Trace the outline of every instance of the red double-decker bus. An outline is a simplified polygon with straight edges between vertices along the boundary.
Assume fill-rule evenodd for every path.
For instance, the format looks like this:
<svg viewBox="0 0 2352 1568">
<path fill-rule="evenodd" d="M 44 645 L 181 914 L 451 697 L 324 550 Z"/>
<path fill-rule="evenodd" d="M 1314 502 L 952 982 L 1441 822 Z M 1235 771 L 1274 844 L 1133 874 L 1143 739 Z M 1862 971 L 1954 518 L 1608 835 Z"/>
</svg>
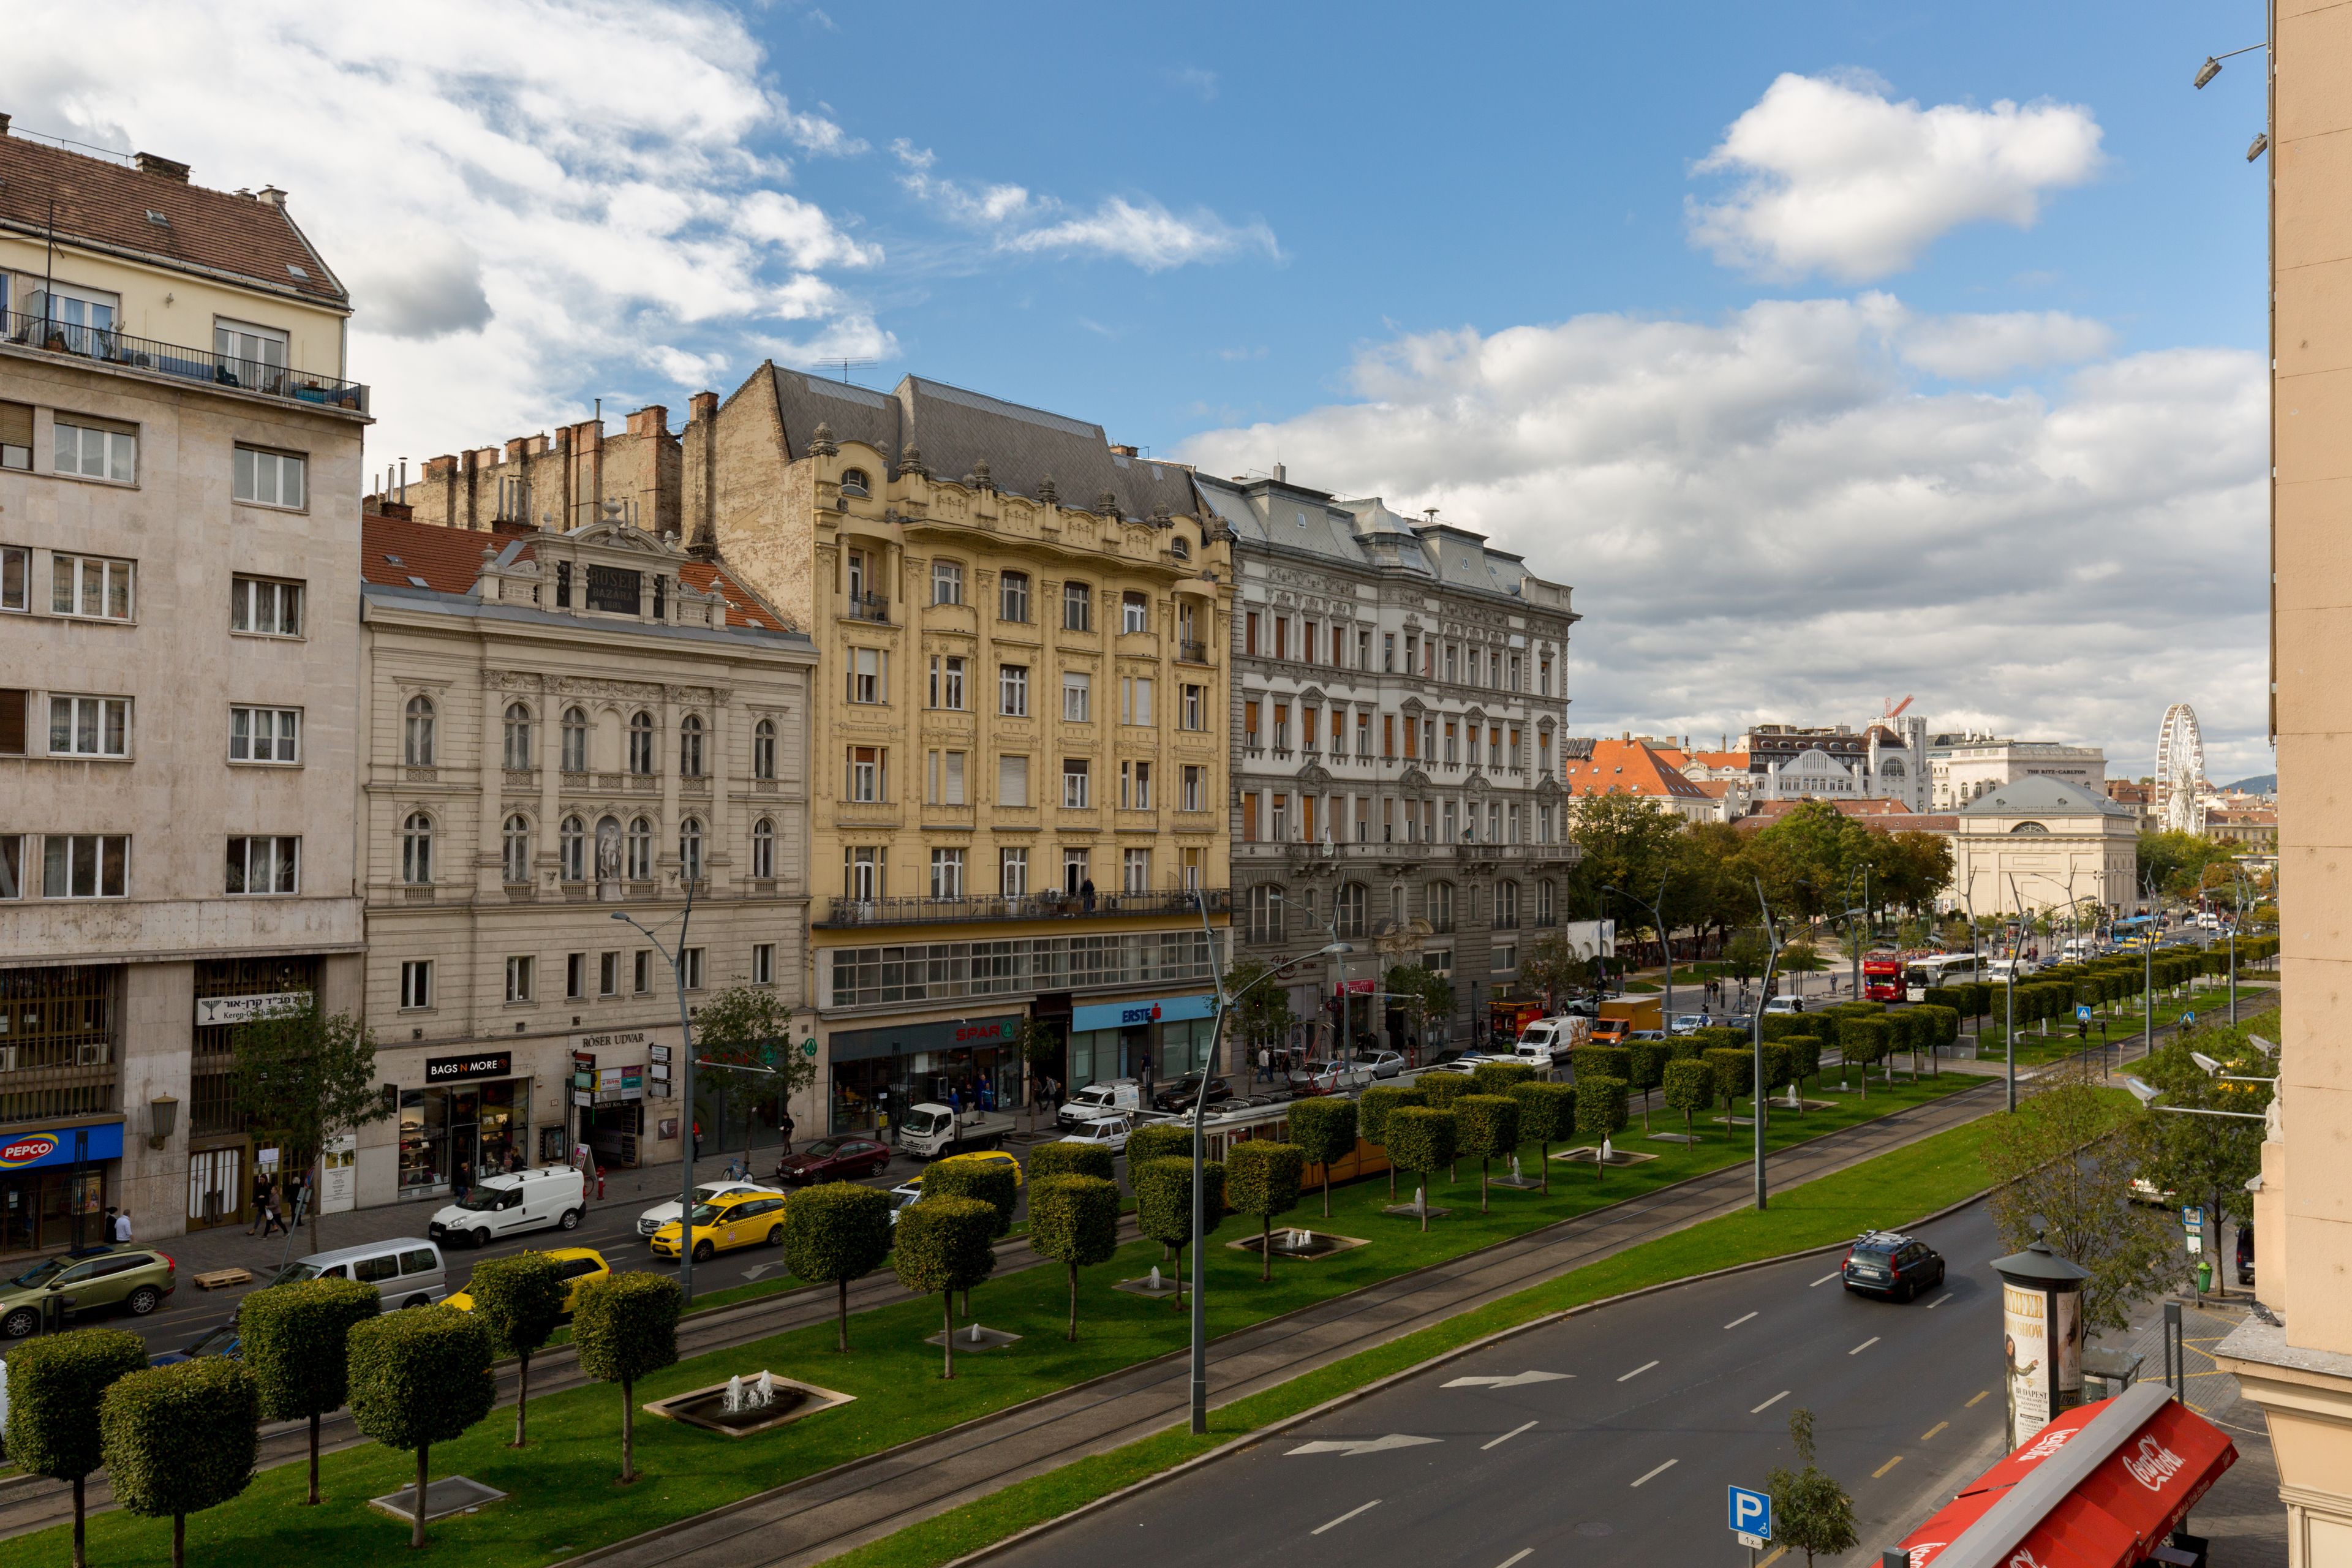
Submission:
<svg viewBox="0 0 2352 1568">
<path fill-rule="evenodd" d="M 1898 954 L 1864 954 L 1862 963 L 1864 995 L 1869 1000 L 1882 1002 L 1902 1002 L 1906 996 L 1903 974 L 1904 963 Z"/>
</svg>

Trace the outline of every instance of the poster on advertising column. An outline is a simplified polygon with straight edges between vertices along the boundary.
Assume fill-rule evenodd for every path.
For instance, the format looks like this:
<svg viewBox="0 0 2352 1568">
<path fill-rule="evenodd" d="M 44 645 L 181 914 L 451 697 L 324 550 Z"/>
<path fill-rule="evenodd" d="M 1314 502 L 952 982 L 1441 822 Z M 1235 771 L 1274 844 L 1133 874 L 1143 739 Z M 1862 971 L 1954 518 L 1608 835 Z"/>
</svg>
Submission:
<svg viewBox="0 0 2352 1568">
<path fill-rule="evenodd" d="M 2011 1446 L 2013 1449 L 2048 1423 L 2052 1416 L 2048 1360 L 2050 1343 L 2048 1312 L 2051 1295 L 2036 1289 L 2004 1281 L 2002 1301 L 2006 1385 L 2010 1416 Z"/>
</svg>

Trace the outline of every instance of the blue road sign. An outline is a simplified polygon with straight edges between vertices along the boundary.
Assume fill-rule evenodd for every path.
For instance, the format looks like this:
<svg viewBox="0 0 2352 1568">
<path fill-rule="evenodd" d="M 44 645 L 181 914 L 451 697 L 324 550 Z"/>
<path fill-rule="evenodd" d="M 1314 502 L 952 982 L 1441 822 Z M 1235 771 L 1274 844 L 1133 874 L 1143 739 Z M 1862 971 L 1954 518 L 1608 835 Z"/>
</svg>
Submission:
<svg viewBox="0 0 2352 1568">
<path fill-rule="evenodd" d="M 1769 1494 L 1733 1485 L 1727 1488 L 1728 1526 L 1735 1532 L 1756 1536 L 1769 1542 L 1772 1534 L 1771 1500 Z"/>
<path fill-rule="evenodd" d="M 2086 1023 L 2092 1020 L 2092 1009 L 2090 1005 L 2078 1004 L 2075 1010 L 2075 1015 L 2077 1021 Z"/>
</svg>

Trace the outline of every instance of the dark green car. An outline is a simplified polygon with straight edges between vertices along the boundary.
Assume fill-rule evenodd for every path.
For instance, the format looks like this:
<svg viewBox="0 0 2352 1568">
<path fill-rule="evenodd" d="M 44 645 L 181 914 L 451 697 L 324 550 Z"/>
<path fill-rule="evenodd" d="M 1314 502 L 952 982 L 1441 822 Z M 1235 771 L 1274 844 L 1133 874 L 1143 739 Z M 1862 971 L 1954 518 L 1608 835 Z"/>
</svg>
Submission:
<svg viewBox="0 0 2352 1568">
<path fill-rule="evenodd" d="M 0 1340 L 23 1339 L 39 1331 L 46 1300 L 54 1296 L 72 1298 L 74 1317 L 85 1318 L 95 1310 L 120 1306 L 132 1315 L 142 1317 L 157 1310 L 175 1289 L 176 1264 L 168 1255 L 151 1249 L 132 1248 L 120 1251 L 89 1249 L 45 1260 L 0 1286 Z"/>
</svg>

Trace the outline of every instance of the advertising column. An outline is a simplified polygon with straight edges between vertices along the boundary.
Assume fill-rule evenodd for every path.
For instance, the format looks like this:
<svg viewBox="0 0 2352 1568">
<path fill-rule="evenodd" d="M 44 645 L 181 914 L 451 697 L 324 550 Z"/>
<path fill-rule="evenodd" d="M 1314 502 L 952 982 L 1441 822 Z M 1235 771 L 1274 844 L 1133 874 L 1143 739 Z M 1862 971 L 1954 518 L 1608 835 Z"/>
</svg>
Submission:
<svg viewBox="0 0 2352 1568">
<path fill-rule="evenodd" d="M 2002 1279 L 2004 1383 L 2009 1417 L 2009 1447 L 2012 1451 L 2025 1445 L 2056 1415 L 2083 1403 L 2082 1352 L 2084 1335 L 2081 1290 L 2089 1271 L 2053 1252 L 2044 1241 L 2037 1240 L 2026 1251 L 1993 1261 Z"/>
</svg>

